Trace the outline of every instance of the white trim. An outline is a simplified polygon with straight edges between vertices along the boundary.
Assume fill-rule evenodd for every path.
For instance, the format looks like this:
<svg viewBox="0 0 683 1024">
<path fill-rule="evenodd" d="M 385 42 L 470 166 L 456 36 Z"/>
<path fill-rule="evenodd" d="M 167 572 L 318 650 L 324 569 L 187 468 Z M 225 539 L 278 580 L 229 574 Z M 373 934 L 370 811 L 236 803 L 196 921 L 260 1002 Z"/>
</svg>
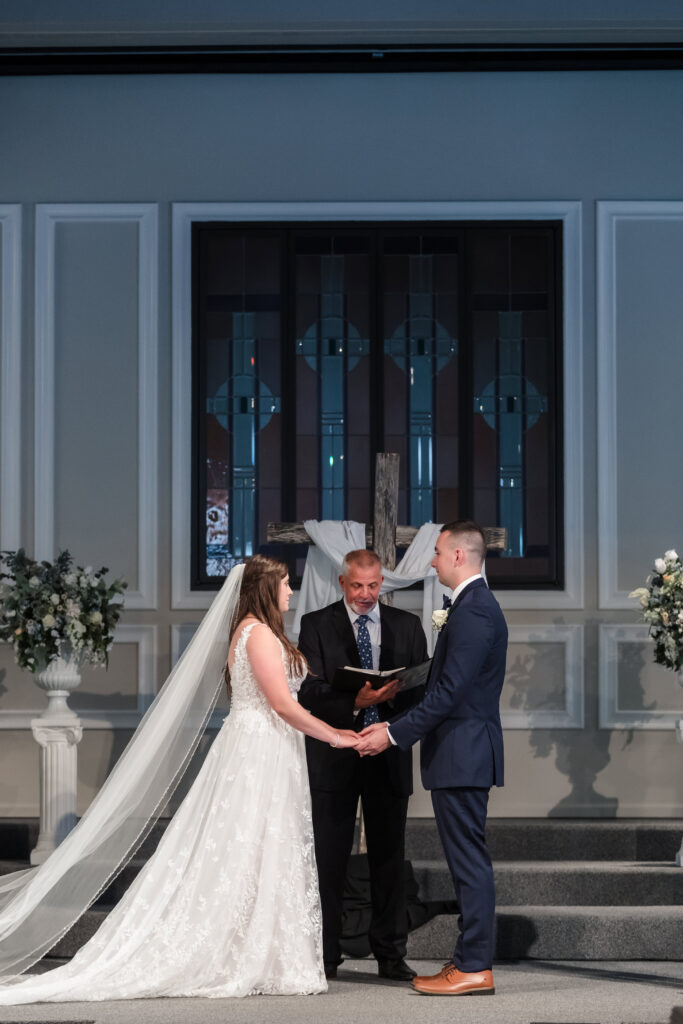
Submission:
<svg viewBox="0 0 683 1024">
<path fill-rule="evenodd" d="M 597 206 L 597 408 L 598 442 L 597 446 L 599 607 L 606 609 L 633 609 L 633 601 L 628 598 L 628 590 L 619 589 L 618 580 L 617 435 L 617 405 L 616 382 L 617 360 L 616 311 L 616 229 L 618 220 L 683 220 L 683 201 L 598 201 Z"/>
<path fill-rule="evenodd" d="M 35 452 L 34 456 L 35 492 L 34 549 L 37 559 L 54 557 L 54 518 L 55 346 L 55 229 L 58 222 L 135 222 L 138 226 L 139 252 L 138 302 L 138 590 L 126 592 L 127 609 L 157 609 L 158 491 L 158 446 L 157 433 L 158 411 L 157 367 L 158 357 L 158 210 L 155 204 L 39 204 L 36 208 L 35 309 L 36 352 L 35 357 Z"/>
<path fill-rule="evenodd" d="M 639 643 L 651 645 L 648 626 L 637 624 L 600 624 L 599 629 L 599 729 L 675 730 L 677 723 L 683 716 L 683 695 L 680 710 L 657 711 L 653 710 L 623 709 L 619 707 L 618 672 L 618 648 L 621 643 Z M 671 681 L 674 692 L 678 689 L 678 681 L 671 672 Z"/>
<path fill-rule="evenodd" d="M 22 455 L 21 404 L 21 265 L 22 255 L 21 232 L 22 212 L 20 204 L 0 205 L 0 223 L 2 230 L 2 274 L 0 282 L 1 308 L 0 337 L 0 549 L 18 549 L 21 545 L 21 459 Z"/>
<path fill-rule="evenodd" d="M 503 609 L 573 609 L 584 607 L 583 498 L 582 207 L 579 201 L 489 202 L 175 203 L 173 209 L 172 332 L 173 336 L 172 431 L 172 607 L 180 609 L 207 609 L 214 594 L 190 589 L 191 511 L 191 223 L 218 220 L 234 221 L 321 220 L 481 220 L 494 219 L 563 220 L 564 318 L 564 449 L 565 587 L 564 591 L 528 590 L 498 592 Z"/>
<path fill-rule="evenodd" d="M 175 666 L 179 658 L 184 651 L 187 645 L 191 640 L 200 624 L 199 622 L 175 624 L 171 625 L 171 669 Z M 208 730 L 219 730 L 228 714 L 221 710 L 214 710 L 207 725 Z"/>
<path fill-rule="evenodd" d="M 132 643 L 137 645 L 138 684 L 137 689 L 137 709 L 128 711 L 109 709 L 77 712 L 84 729 L 135 729 L 154 698 L 156 689 L 157 625 L 124 624 L 116 627 L 113 644 Z M 40 709 L 31 710 L 0 710 L 0 730 L 31 730 L 31 722 L 40 713 Z M 26 685 L 31 685 L 26 671 Z"/>
<path fill-rule="evenodd" d="M 508 628 L 508 644 L 521 643 L 532 645 L 538 643 L 561 643 L 564 647 L 565 708 L 561 710 L 504 711 L 501 715 L 503 729 L 582 729 L 584 725 L 584 641 L 582 625 L 513 625 Z"/>
</svg>

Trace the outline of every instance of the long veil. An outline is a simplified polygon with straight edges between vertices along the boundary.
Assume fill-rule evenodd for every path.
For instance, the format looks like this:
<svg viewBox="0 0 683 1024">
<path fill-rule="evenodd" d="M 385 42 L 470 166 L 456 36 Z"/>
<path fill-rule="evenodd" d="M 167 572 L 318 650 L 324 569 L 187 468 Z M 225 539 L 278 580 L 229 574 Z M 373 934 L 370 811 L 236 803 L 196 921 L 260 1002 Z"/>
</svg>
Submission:
<svg viewBox="0 0 683 1024">
<path fill-rule="evenodd" d="M 230 627 L 237 609 L 244 565 L 240 564 L 232 570 L 185 651 L 141 721 L 124 752 L 85 814 L 57 849 L 38 868 L 17 873 L 0 882 L 0 980 L 21 973 L 43 956 L 98 896 L 144 840 L 184 772 L 206 726 L 220 691 L 229 645 Z"/>
</svg>

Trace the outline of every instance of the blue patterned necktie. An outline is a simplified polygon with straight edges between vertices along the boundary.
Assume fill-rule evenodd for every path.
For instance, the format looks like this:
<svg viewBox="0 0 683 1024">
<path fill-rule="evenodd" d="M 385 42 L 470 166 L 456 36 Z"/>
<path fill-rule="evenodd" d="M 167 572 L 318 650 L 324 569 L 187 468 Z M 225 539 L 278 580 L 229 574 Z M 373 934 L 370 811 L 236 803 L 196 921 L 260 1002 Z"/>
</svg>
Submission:
<svg viewBox="0 0 683 1024">
<path fill-rule="evenodd" d="M 357 645 L 362 669 L 373 669 L 371 641 L 367 625 L 369 617 L 367 614 L 361 614 L 356 618 L 357 632 Z M 374 724 L 380 721 L 376 705 L 371 705 L 365 709 L 364 714 L 363 723 L 364 727 Z"/>
</svg>

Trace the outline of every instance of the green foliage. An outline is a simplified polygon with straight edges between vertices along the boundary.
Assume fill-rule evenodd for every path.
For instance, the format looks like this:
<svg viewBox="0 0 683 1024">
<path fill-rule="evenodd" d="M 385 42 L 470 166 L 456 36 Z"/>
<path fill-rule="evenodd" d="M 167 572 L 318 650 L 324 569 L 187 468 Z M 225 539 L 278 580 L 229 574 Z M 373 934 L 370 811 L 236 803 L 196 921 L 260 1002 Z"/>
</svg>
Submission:
<svg viewBox="0 0 683 1024">
<path fill-rule="evenodd" d="M 643 610 L 643 616 L 649 627 L 649 632 L 655 643 L 655 661 L 677 672 L 683 667 L 683 563 L 675 550 L 668 550 L 663 557 L 655 559 L 654 572 L 648 577 L 645 587 L 637 588 L 628 596 L 638 599 Z"/>
<path fill-rule="evenodd" d="M 109 569 L 105 567 L 95 571 L 90 567 L 74 566 L 70 551 L 62 551 L 53 563 L 47 561 L 37 562 L 21 549 L 0 553 L 6 571 L 0 572 L 0 639 L 13 644 L 17 664 L 31 671 L 40 671 L 57 657 L 72 657 L 97 665 L 107 665 L 115 627 L 123 609 L 122 595 L 127 585 L 125 581 L 117 579 L 108 584 L 104 578 Z"/>
</svg>

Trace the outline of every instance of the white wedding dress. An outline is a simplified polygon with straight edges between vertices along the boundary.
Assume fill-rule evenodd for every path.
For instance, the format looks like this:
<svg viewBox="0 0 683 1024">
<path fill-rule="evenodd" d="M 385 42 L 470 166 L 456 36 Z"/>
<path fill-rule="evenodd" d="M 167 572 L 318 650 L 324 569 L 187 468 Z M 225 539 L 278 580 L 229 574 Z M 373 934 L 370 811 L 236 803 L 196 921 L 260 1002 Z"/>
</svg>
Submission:
<svg viewBox="0 0 683 1024">
<path fill-rule="evenodd" d="M 232 674 L 231 710 L 217 736 L 190 791 L 162 837 L 157 850 L 93 938 L 67 964 L 40 975 L 22 976 L 0 986 L 0 1005 L 50 1001 L 78 1001 L 197 996 L 217 998 L 264 994 L 305 994 L 323 992 L 327 987 L 322 962 L 321 919 L 303 734 L 290 727 L 272 710 L 253 677 L 245 647 L 253 624 L 244 628 L 236 644 Z M 292 676 L 285 665 L 290 691 L 296 695 L 301 679 Z"/>
</svg>

